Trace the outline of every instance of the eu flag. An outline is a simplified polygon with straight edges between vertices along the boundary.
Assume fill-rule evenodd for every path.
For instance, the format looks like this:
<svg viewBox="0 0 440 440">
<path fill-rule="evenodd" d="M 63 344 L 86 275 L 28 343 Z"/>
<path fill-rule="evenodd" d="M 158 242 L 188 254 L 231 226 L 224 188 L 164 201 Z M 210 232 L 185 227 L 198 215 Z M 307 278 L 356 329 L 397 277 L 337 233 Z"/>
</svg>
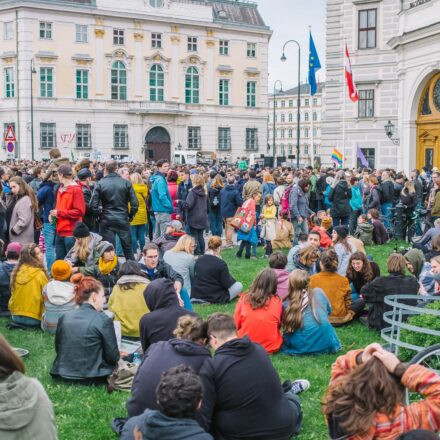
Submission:
<svg viewBox="0 0 440 440">
<path fill-rule="evenodd" d="M 321 66 L 317 51 L 314 43 L 313 38 L 310 31 L 309 54 L 309 71 L 308 76 L 311 92 L 311 96 L 315 95 L 317 88 L 316 77 L 315 75 L 318 70 L 320 70 Z"/>
</svg>

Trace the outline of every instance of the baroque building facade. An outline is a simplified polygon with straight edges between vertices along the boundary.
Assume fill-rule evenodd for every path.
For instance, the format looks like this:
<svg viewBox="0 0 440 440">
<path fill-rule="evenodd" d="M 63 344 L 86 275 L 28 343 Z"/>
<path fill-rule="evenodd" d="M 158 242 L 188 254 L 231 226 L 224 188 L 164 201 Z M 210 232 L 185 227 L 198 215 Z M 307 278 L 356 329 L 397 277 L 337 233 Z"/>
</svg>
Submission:
<svg viewBox="0 0 440 440">
<path fill-rule="evenodd" d="M 322 129 L 323 163 L 329 163 L 333 147 L 345 152 L 345 167 L 359 166 L 356 153 L 357 147 L 361 148 L 371 167 L 380 168 L 390 167 L 408 172 L 417 166 L 440 166 L 440 28 L 438 24 L 440 13 L 440 0 L 327 0 L 326 55 L 327 59 L 324 101 L 325 112 Z M 356 103 L 352 103 L 344 91 L 345 86 L 344 71 L 344 48 L 346 43 L 349 50 L 354 78 L 361 99 Z"/>
<path fill-rule="evenodd" d="M 170 158 L 176 149 L 216 152 L 217 156 L 232 159 L 265 148 L 267 136 L 267 109 L 268 43 L 272 33 L 260 16 L 256 4 L 248 1 L 215 0 L 128 0 L 124 2 L 113 0 L 0 0 L 1 34 L 0 64 L 2 68 L 0 119 L 5 131 L 10 124 L 14 127 L 18 141 L 17 155 L 22 158 L 45 158 L 50 148 L 58 146 L 64 155 L 102 159 L 114 157 L 142 160 L 157 160 L 163 157 Z"/>
</svg>

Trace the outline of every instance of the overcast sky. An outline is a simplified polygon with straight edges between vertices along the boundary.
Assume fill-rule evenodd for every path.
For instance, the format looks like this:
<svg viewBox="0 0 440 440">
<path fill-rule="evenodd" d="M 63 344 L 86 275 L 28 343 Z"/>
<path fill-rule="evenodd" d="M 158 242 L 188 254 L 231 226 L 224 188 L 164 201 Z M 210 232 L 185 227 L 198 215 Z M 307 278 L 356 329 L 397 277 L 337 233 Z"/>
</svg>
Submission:
<svg viewBox="0 0 440 440">
<path fill-rule="evenodd" d="M 307 76 L 309 43 L 309 25 L 311 26 L 313 38 L 318 52 L 322 67 L 317 75 L 320 81 L 325 81 L 325 0 L 256 0 L 259 6 L 259 10 L 266 24 L 272 29 L 273 33 L 269 48 L 269 91 L 273 91 L 274 81 L 278 79 L 282 80 L 284 90 L 296 86 L 297 82 L 297 46 L 291 42 L 286 48 L 287 61 L 283 63 L 280 59 L 283 45 L 289 39 L 296 39 L 301 44 L 301 81 L 305 81 Z"/>
</svg>

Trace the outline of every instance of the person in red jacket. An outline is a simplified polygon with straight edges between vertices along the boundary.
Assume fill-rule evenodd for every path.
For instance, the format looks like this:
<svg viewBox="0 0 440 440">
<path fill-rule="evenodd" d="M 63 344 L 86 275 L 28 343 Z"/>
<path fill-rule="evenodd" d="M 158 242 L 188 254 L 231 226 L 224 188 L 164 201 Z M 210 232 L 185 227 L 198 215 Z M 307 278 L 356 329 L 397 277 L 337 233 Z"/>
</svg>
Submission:
<svg viewBox="0 0 440 440">
<path fill-rule="evenodd" d="M 85 214 L 86 210 L 84 198 L 81 186 L 73 180 L 73 173 L 70 165 L 63 165 L 58 168 L 58 176 L 61 184 L 57 191 L 56 204 L 55 209 L 50 211 L 49 220 L 53 222 L 55 218 L 56 224 L 56 237 L 55 241 L 56 249 L 56 260 L 63 260 L 66 256 L 69 250 L 73 247 L 75 240 L 73 236 L 73 230 L 77 222 L 82 220 L 82 218 Z"/>
<path fill-rule="evenodd" d="M 278 278 L 274 270 L 269 268 L 261 271 L 254 280 L 248 292 L 240 296 L 235 308 L 234 319 L 237 327 L 238 337 L 248 336 L 251 341 L 258 343 L 269 353 L 273 353 L 279 351 L 283 341 L 280 331 L 282 311 L 282 302 L 277 294 L 278 282 Z"/>
</svg>

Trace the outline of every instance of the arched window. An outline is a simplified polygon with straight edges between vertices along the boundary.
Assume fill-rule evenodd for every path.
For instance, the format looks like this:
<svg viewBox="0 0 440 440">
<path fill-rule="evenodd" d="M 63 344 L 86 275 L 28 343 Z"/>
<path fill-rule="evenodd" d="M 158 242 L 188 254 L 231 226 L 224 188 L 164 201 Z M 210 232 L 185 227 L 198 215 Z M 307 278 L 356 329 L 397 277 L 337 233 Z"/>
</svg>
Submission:
<svg viewBox="0 0 440 440">
<path fill-rule="evenodd" d="M 185 79 L 185 102 L 188 104 L 199 104 L 199 73 L 196 67 L 189 67 L 186 72 Z"/>
<path fill-rule="evenodd" d="M 150 77 L 149 81 L 150 89 L 150 101 L 154 101 L 163 102 L 164 100 L 164 75 L 162 67 L 158 64 L 154 64 L 150 70 Z"/>
<path fill-rule="evenodd" d="M 120 61 L 116 61 L 112 64 L 111 73 L 111 100 L 127 100 L 127 78 L 126 69 L 124 63 Z"/>
</svg>

